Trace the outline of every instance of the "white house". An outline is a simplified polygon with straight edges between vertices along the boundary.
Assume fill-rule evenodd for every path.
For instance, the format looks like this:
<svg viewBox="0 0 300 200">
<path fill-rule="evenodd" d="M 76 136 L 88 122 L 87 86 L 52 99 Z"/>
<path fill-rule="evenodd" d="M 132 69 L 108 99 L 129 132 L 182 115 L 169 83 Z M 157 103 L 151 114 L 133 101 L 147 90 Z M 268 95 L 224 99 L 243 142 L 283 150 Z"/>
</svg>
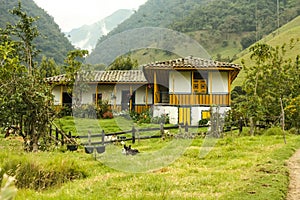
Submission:
<svg viewBox="0 0 300 200">
<path fill-rule="evenodd" d="M 142 66 L 142 70 L 110 71 L 97 71 L 90 73 L 90 77 L 88 83 L 88 88 L 83 92 L 81 102 L 83 104 L 89 104 L 98 102 L 98 100 L 107 100 L 114 111 L 129 110 L 133 110 L 140 113 L 152 107 L 154 116 L 160 116 L 168 113 L 171 123 L 176 124 L 180 123 L 196 125 L 200 119 L 209 117 L 210 106 L 217 105 L 224 111 L 230 108 L 230 98 L 231 84 L 238 74 L 241 68 L 239 65 L 191 57 L 187 57 L 167 61 L 150 63 Z M 72 102 L 72 95 L 68 93 L 67 86 L 61 82 L 65 79 L 64 75 L 47 78 L 50 83 L 55 84 L 53 88 L 54 102 L 57 105 L 70 105 Z"/>
</svg>

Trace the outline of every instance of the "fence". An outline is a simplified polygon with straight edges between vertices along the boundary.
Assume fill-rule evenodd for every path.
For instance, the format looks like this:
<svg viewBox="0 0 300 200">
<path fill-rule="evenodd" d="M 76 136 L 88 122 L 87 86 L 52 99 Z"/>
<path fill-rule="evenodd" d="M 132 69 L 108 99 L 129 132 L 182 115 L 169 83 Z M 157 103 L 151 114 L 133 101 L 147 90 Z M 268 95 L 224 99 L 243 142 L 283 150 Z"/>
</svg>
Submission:
<svg viewBox="0 0 300 200">
<path fill-rule="evenodd" d="M 188 133 L 190 128 L 197 128 L 208 127 L 208 125 L 197 125 L 199 126 L 183 125 L 165 126 L 162 124 L 160 124 L 160 127 L 148 128 L 143 128 L 137 129 L 134 125 L 130 130 L 111 133 L 107 133 L 103 130 L 98 134 L 92 134 L 89 131 L 88 134 L 83 136 L 72 136 L 70 131 L 67 135 L 57 128 L 55 130 L 55 141 L 57 146 L 59 141 L 61 142 L 61 146 L 65 144 L 65 139 L 68 143 L 67 146 L 67 150 L 73 151 L 77 150 L 78 145 L 84 145 L 86 153 L 92 153 L 95 149 L 99 153 L 103 153 L 105 150 L 105 144 L 110 143 L 125 141 L 131 141 L 133 145 L 137 140 L 156 138 L 165 138 L 165 130 L 180 129 L 180 132 Z M 68 141 L 74 140 L 72 139 L 85 139 L 88 141 L 78 144 L 76 143 L 71 145 Z M 140 135 L 140 133 L 145 132 L 149 132 L 151 131 L 159 131 L 159 134 L 155 135 Z M 231 128 L 231 126 L 229 130 L 227 126 L 227 129 L 224 129 L 223 132 L 227 132 L 238 129 L 236 128 Z M 50 131 L 50 136 L 52 136 L 52 131 Z M 60 134 L 61 138 L 58 138 Z M 124 136 L 121 135 L 128 135 Z M 130 137 L 127 136 L 130 135 Z"/>
</svg>

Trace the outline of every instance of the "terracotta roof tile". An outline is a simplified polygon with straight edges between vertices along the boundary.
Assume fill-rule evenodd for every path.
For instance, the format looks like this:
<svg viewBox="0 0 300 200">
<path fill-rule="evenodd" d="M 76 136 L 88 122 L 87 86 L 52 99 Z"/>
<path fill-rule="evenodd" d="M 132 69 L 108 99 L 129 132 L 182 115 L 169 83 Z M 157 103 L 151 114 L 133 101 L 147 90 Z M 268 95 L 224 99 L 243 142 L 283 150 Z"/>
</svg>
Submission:
<svg viewBox="0 0 300 200">
<path fill-rule="evenodd" d="M 83 76 L 85 76 L 87 81 L 92 82 L 114 83 L 116 82 L 133 83 L 137 82 L 138 83 L 146 83 L 147 81 L 142 70 L 112 70 L 110 71 L 102 71 L 84 72 Z M 64 75 L 60 75 L 47 78 L 48 83 L 49 82 L 59 82 L 66 81 L 65 73 Z"/>
</svg>

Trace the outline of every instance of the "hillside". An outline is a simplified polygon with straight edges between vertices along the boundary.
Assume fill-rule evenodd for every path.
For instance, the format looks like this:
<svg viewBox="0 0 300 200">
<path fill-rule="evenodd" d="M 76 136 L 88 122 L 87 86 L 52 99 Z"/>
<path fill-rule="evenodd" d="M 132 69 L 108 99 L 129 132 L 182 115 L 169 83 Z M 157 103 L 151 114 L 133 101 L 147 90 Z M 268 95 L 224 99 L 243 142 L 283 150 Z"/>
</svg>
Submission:
<svg viewBox="0 0 300 200">
<path fill-rule="evenodd" d="M 44 10 L 40 8 L 31 0 L 21 0 L 23 10 L 30 16 L 39 17 L 36 24 L 40 33 L 40 37 L 36 38 L 34 42 L 36 46 L 41 52 L 38 57 L 38 60 L 41 60 L 42 56 L 45 56 L 49 58 L 53 58 L 57 64 L 63 64 L 63 61 L 66 56 L 68 51 L 75 49 L 61 31 L 57 24 L 54 21 L 53 17 L 47 14 Z M 0 28 L 4 28 L 7 22 L 14 23 L 17 19 L 11 14 L 9 12 L 12 8 L 17 7 L 19 0 L 0 0 L 0 16 L 1 14 L 0 23 Z"/>
<path fill-rule="evenodd" d="M 93 24 L 89 25 L 85 25 L 81 27 L 74 29 L 73 29 L 69 32 L 66 33 L 67 36 L 71 43 L 76 47 L 89 50 L 91 52 L 95 47 L 97 43 L 101 36 L 105 35 L 115 28 L 117 27 L 117 25 L 121 23 L 133 14 L 133 10 L 124 9 L 120 9 L 109 16 Z"/>
<path fill-rule="evenodd" d="M 284 44 L 289 44 L 291 39 L 300 39 L 300 16 L 299 16 L 293 20 L 280 28 L 262 39 L 263 40 L 257 41 L 260 43 L 266 43 L 274 47 L 278 46 L 282 46 Z M 246 49 L 237 55 L 238 59 L 233 62 L 241 65 L 241 61 L 244 60 L 245 64 L 248 65 L 254 64 L 253 63 L 250 58 L 250 54 L 249 49 Z M 291 50 L 287 48 L 287 50 L 286 54 L 288 58 L 295 59 L 297 55 L 300 55 L 300 41 L 295 45 L 294 49 Z M 241 85 L 244 79 L 245 73 L 244 75 L 243 69 L 239 74 L 236 80 L 234 81 L 233 86 Z"/>
<path fill-rule="evenodd" d="M 276 0 L 259 0 L 255 1 L 243 0 L 176 0 L 172 1 L 160 0 L 148 0 L 145 4 L 140 7 L 138 11 L 112 31 L 106 36 L 101 38 L 95 49 L 97 53 L 97 47 L 103 42 L 108 40 L 116 34 L 121 33 L 127 30 L 144 27 L 162 27 L 185 33 L 200 43 L 210 54 L 215 59 L 227 61 L 232 61 L 236 54 L 256 41 L 273 31 L 277 28 L 277 7 Z M 292 19 L 300 14 L 300 1 L 296 0 L 287 0 L 285 1 L 280 1 L 279 9 L 280 11 L 279 18 L 280 26 L 288 22 Z M 86 61 L 97 64 L 99 57 L 96 53 L 92 53 Z"/>
</svg>

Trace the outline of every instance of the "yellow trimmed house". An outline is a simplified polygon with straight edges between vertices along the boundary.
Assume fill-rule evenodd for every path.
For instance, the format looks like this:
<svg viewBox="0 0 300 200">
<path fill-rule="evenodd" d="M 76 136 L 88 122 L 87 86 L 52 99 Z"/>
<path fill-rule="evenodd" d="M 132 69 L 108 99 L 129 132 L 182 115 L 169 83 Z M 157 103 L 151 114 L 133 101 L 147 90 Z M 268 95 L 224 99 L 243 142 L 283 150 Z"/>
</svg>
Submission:
<svg viewBox="0 0 300 200">
<path fill-rule="evenodd" d="M 88 86 L 83 93 L 82 96 L 81 104 L 96 104 L 99 100 L 103 100 L 108 101 L 112 109 L 116 112 L 123 110 L 134 110 L 139 113 L 149 109 L 152 104 L 152 93 L 148 87 L 148 83 L 142 71 L 140 70 L 115 70 L 111 71 L 94 71 L 87 76 L 89 77 Z M 68 91 L 68 86 L 62 83 L 66 82 L 65 79 L 65 75 L 56 76 L 47 78 L 47 80 L 49 83 L 54 85 L 52 92 L 54 96 L 54 104 L 60 106 L 71 106 L 73 101 L 72 95 Z"/>
<path fill-rule="evenodd" d="M 224 112 L 230 109 L 230 97 L 231 85 L 241 69 L 241 67 L 235 64 L 215 61 L 192 57 L 189 57 L 176 59 L 167 61 L 150 63 L 143 66 L 143 71 L 148 82 L 153 85 L 153 116 L 159 116 L 163 114 L 169 114 L 170 122 L 175 124 L 179 123 L 197 125 L 199 120 L 206 118 L 209 116 L 210 107 L 214 105 L 221 107 L 221 112 Z"/>
<path fill-rule="evenodd" d="M 241 69 L 241 67 L 235 64 L 215 61 L 192 57 L 187 57 L 166 61 L 156 62 L 143 65 L 141 70 L 93 71 L 89 80 L 89 88 L 82 95 L 82 104 L 90 104 L 98 102 L 98 100 L 105 100 L 109 102 L 113 111 L 118 112 L 122 110 L 133 110 L 140 113 L 152 107 L 153 112 L 153 116 L 169 115 L 170 123 L 174 124 L 185 123 L 193 125 L 197 125 L 200 120 L 209 117 L 209 113 L 210 107 L 215 105 L 220 106 L 221 113 L 230 109 L 230 97 L 231 85 Z M 55 84 L 53 88 L 54 99 L 55 105 L 72 105 L 72 95 L 68 93 L 67 86 L 60 84 L 66 77 L 63 75 L 48 78 L 48 82 Z"/>
</svg>

